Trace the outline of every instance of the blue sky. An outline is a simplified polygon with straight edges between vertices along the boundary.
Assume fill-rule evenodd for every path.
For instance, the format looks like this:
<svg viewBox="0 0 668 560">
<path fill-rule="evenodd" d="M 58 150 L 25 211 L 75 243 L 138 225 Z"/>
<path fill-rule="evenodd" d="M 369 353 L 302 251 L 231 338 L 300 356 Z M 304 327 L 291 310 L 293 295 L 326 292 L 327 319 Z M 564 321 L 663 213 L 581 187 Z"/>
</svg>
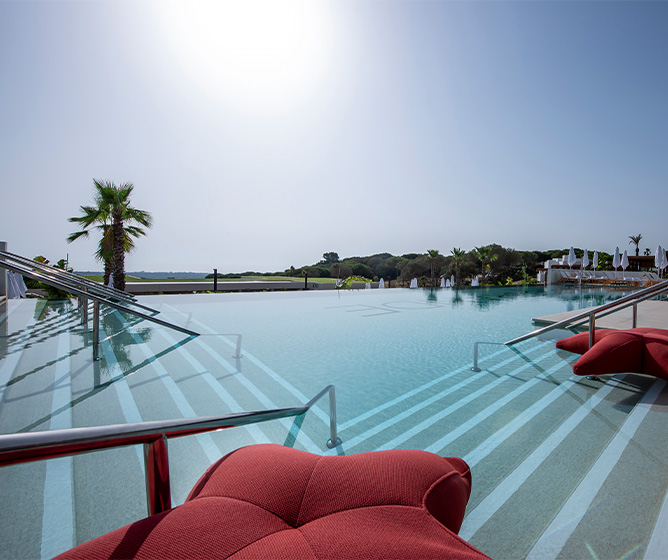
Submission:
<svg viewBox="0 0 668 560">
<path fill-rule="evenodd" d="M 289 3 L 219 2 L 212 7 L 199 2 L 99 1 L 0 2 L 0 181 L 1 187 L 0 236 L 14 252 L 57 260 L 67 254 L 77 270 L 100 269 L 92 257 L 97 240 L 65 243 L 73 228 L 67 219 L 93 200 L 92 178 L 135 183 L 134 206 L 152 212 L 156 224 L 125 261 L 127 270 L 275 270 L 316 262 L 326 250 L 343 256 L 452 250 L 493 243 L 522 250 L 579 247 L 613 252 L 616 245 L 630 250 L 628 235 L 642 234 L 641 248 L 667 245 L 668 163 L 668 2 L 643 1 L 353 1 Z"/>
</svg>

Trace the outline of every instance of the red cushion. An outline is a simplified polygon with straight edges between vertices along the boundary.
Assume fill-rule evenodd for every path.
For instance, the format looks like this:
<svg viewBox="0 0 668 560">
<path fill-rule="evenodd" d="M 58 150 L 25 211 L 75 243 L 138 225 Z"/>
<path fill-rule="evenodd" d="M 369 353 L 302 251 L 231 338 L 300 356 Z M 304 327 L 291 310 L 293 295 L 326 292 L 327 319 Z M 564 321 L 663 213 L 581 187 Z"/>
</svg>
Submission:
<svg viewBox="0 0 668 560">
<path fill-rule="evenodd" d="M 557 341 L 556 347 L 560 349 L 579 354 L 583 354 L 589 350 L 589 332 L 587 331 Z M 651 328 L 636 328 L 628 331 L 624 330 L 606 329 L 595 329 L 595 338 L 594 343 L 596 343 L 604 338 L 609 334 L 623 332 L 631 332 L 641 334 L 652 332 L 661 331 L 661 329 Z M 663 331 L 667 333 L 668 331 Z"/>
<path fill-rule="evenodd" d="M 610 333 L 600 340 L 579 359 L 573 367 L 573 372 L 577 375 L 583 376 L 590 375 L 600 375 L 614 373 L 632 372 L 643 373 L 643 334 L 631 331 L 619 331 Z"/>
<path fill-rule="evenodd" d="M 643 335 L 644 343 L 643 373 L 668 380 L 668 330 L 656 329 Z"/>
<path fill-rule="evenodd" d="M 446 558 L 487 558 L 457 536 L 470 492 L 470 472 L 465 462 L 459 459 L 447 459 L 422 451 L 396 450 L 345 456 L 323 457 L 277 445 L 255 445 L 232 452 L 208 469 L 193 489 L 185 504 L 162 514 L 147 518 L 72 549 L 58 558 L 159 558 L 172 557 L 205 558 Z"/>
<path fill-rule="evenodd" d="M 589 350 L 589 332 L 587 331 L 556 341 L 556 347 L 559 349 L 579 354 L 583 354 Z M 595 343 L 601 340 L 609 334 L 616 332 L 615 330 L 607 329 L 595 329 Z"/>
</svg>

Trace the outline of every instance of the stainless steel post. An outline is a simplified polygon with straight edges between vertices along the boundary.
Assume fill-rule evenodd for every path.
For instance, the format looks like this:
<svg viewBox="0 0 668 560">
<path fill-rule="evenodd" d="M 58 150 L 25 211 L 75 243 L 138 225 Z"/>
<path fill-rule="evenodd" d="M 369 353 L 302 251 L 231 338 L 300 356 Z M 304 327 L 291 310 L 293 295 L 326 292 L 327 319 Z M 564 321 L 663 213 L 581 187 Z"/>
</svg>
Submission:
<svg viewBox="0 0 668 560">
<path fill-rule="evenodd" d="M 171 509 L 170 482 L 167 442 L 167 437 L 163 433 L 159 438 L 150 443 L 144 444 L 144 450 L 146 481 L 148 508 L 149 516 Z"/>
<path fill-rule="evenodd" d="M 242 335 L 238 333 L 237 337 L 236 348 L 236 352 L 235 356 L 232 357 L 236 358 L 242 358 L 241 351 Z"/>
<path fill-rule="evenodd" d="M 594 345 L 595 341 L 595 314 L 591 313 L 589 317 L 589 348 L 590 348 Z"/>
<path fill-rule="evenodd" d="M 99 332 L 100 314 L 99 301 L 95 300 L 93 304 L 94 311 L 93 316 L 93 360 L 95 361 L 99 360 Z"/>
<path fill-rule="evenodd" d="M 634 330 L 637 326 L 637 302 L 634 302 L 633 305 L 633 317 L 632 328 L 634 328 Z"/>
<path fill-rule="evenodd" d="M 475 342 L 474 345 L 474 362 L 473 367 L 470 369 L 475 372 L 479 372 L 481 371 L 479 367 L 478 366 L 478 350 L 479 342 Z"/>
<path fill-rule="evenodd" d="M 330 402 L 330 438 L 327 442 L 327 447 L 331 449 L 341 444 L 341 440 L 337 434 L 336 402 L 335 395 L 335 387 L 331 386 L 329 390 Z"/>
</svg>

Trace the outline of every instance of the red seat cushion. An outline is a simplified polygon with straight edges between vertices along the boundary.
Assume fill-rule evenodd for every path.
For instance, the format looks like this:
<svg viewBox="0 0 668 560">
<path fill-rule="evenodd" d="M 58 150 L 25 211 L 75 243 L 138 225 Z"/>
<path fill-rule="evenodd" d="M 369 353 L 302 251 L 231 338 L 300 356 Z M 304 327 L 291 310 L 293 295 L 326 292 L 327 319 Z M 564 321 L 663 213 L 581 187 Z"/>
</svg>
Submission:
<svg viewBox="0 0 668 560">
<path fill-rule="evenodd" d="M 608 334 L 582 355 L 580 359 L 573 365 L 573 372 L 580 376 L 630 372 L 643 373 L 643 349 L 644 345 L 643 334 L 631 331 L 616 331 Z"/>
<path fill-rule="evenodd" d="M 556 347 L 560 349 L 579 354 L 583 354 L 589 350 L 589 332 L 587 331 L 557 341 Z M 629 331 L 610 329 L 595 329 L 595 338 L 594 343 L 596 343 L 604 338 L 609 334 L 623 332 L 632 332 L 638 334 L 644 334 L 650 332 L 662 331 L 661 329 L 651 328 L 636 328 Z"/>
<path fill-rule="evenodd" d="M 556 341 L 556 347 L 559 349 L 579 354 L 583 354 L 589 350 L 589 332 L 587 331 Z M 595 343 L 601 340 L 607 335 L 617 331 L 610 329 L 595 329 Z"/>
<path fill-rule="evenodd" d="M 255 445 L 232 452 L 213 465 L 200 479 L 183 505 L 162 514 L 144 519 L 70 550 L 59 558 L 282 558 L 445 558 L 478 559 L 487 557 L 457 536 L 469 496 L 471 479 L 468 467 L 462 459 L 447 459 L 427 452 L 402 450 L 324 457 L 276 445 Z"/>
<path fill-rule="evenodd" d="M 644 342 L 643 373 L 655 376 L 659 378 L 668 379 L 668 330 L 655 329 L 643 335 Z"/>
</svg>

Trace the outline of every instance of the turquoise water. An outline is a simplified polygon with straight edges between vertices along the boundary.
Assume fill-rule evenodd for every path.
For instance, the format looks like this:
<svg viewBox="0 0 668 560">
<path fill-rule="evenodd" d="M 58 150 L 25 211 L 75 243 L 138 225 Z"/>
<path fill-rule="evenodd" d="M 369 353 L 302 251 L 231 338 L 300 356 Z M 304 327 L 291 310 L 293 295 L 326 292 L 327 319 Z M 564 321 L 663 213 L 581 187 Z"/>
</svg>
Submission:
<svg viewBox="0 0 668 560">
<path fill-rule="evenodd" d="M 454 290 L 448 289 L 426 290 L 393 289 L 330 292 L 229 294 L 165 298 L 161 308 L 163 314 L 183 324 L 192 312 L 190 327 L 201 333 L 237 333 L 242 335 L 242 354 L 250 354 L 279 373 L 282 378 L 306 394 L 313 394 L 330 382 L 335 384 L 339 395 L 340 418 L 344 421 L 359 411 L 381 404 L 390 396 L 408 390 L 449 370 L 472 364 L 474 341 L 502 342 L 533 330 L 531 318 L 589 306 L 624 295 L 620 292 L 603 292 L 599 289 L 582 292 L 572 288 L 512 287 L 489 288 Z M 492 347 L 481 347 L 481 356 L 499 349 Z"/>
<path fill-rule="evenodd" d="M 143 297 L 140 301 L 161 311 L 160 317 L 202 333 L 194 339 L 172 330 L 107 309 L 102 318 L 101 361 L 92 362 L 91 329 L 81 326 L 75 304 L 70 302 L 9 302 L 9 312 L 2 324 L 5 362 L 0 384 L 4 393 L 0 416 L 0 429 L 4 432 L 50 429 L 51 422 L 67 414 L 73 426 L 149 420 L 298 405 L 328 384 L 336 385 L 340 421 L 345 422 L 445 373 L 471 366 L 475 341 L 500 343 L 532 330 L 532 317 L 596 305 L 625 294 L 598 289 L 493 287 L 476 289 L 322 291 L 270 293 L 248 293 Z M 484 344 L 480 349 L 481 360 L 490 355 L 510 356 L 510 350 Z M 60 389 L 62 403 L 52 406 L 51 390 Z M 58 365 L 54 378 L 48 371 Z M 232 397 L 222 399 L 221 391 Z M 211 381 L 217 383 L 212 394 Z"/>
<path fill-rule="evenodd" d="M 472 467 L 475 484 L 462 534 L 491 557 L 524 558 L 535 545 L 585 476 L 596 478 L 600 462 L 628 421 L 647 413 L 637 407 L 653 380 L 636 376 L 602 385 L 572 377 L 573 356 L 555 351 L 554 335 L 521 343 L 514 351 L 498 344 L 532 330 L 533 317 L 597 305 L 626 293 L 568 287 L 496 287 L 475 289 L 328 291 L 167 296 L 144 297 L 141 302 L 161 310 L 160 317 L 202 333 L 195 338 L 106 309 L 102 316 L 101 360 L 92 361 L 91 328 L 82 325 L 74 302 L 12 301 L 0 309 L 0 430 L 5 433 L 210 415 L 302 405 L 328 384 L 336 386 L 340 446 L 329 451 L 327 401 L 321 401 L 302 419 L 278 421 L 169 441 L 173 504 L 180 504 L 205 468 L 227 451 L 252 443 L 274 442 L 322 454 L 410 448 L 463 457 Z M 47 557 L 146 515 L 142 448 L 132 447 L 0 469 L 0 493 L 10 515 L 3 515 L 0 533 L 8 557 Z M 621 474 L 640 465 L 665 489 L 663 465 L 668 464 L 668 450 L 647 451 L 641 440 L 667 428 L 651 412 L 638 430 L 640 444 L 629 447 L 636 454 L 617 460 Z M 614 534 L 621 544 L 612 546 L 605 529 L 601 548 L 594 547 L 599 558 L 615 558 L 634 546 L 635 538 L 649 540 L 662 502 L 655 500 L 636 524 Z M 580 557 L 589 553 L 592 526 L 583 524 L 585 539 L 562 544 L 561 555 Z M 541 495 L 540 515 L 528 515 L 525 493 Z M 474 343 L 478 341 L 496 343 L 481 346 L 480 373 L 471 372 Z M 496 498 L 497 488 L 518 488 L 503 499 Z M 609 499 L 611 520 L 622 498 Z M 652 487 L 634 489 L 635 494 L 658 495 Z"/>
</svg>

